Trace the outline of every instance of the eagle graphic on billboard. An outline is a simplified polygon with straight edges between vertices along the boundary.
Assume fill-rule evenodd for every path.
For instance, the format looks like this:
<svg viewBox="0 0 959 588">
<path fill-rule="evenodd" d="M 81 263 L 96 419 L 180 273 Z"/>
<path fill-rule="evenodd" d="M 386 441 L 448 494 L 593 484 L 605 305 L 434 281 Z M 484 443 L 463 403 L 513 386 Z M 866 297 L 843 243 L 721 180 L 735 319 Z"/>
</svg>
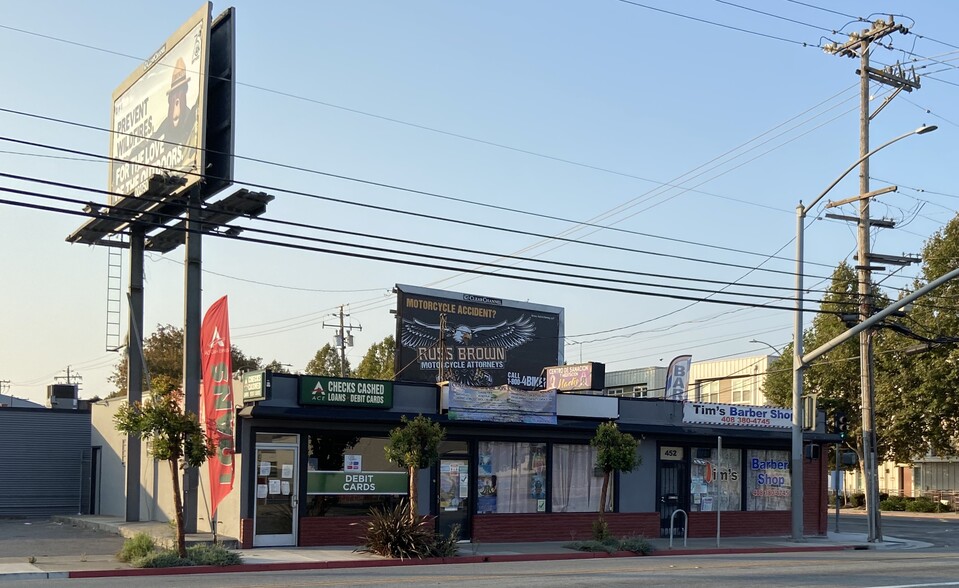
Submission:
<svg viewBox="0 0 959 588">
<path fill-rule="evenodd" d="M 512 320 L 505 320 L 495 324 L 471 326 L 463 324 L 450 323 L 443 326 L 426 322 L 419 319 L 403 319 L 400 341 L 403 346 L 419 350 L 438 349 L 442 342 L 447 348 L 447 359 L 451 360 L 462 355 L 471 355 L 470 350 L 480 352 L 493 349 L 504 359 L 506 351 L 528 343 L 534 339 L 536 326 L 530 317 L 522 315 Z M 462 367 L 455 360 L 446 372 L 448 380 L 472 386 L 484 387 L 492 385 L 492 376 L 482 367 Z M 464 353 L 453 352 L 457 348 L 465 348 Z"/>
<path fill-rule="evenodd" d="M 535 326 L 528 316 L 523 315 L 512 321 L 503 321 L 494 325 L 484 325 L 471 327 L 466 325 L 447 325 L 444 332 L 440 325 L 427 323 L 418 319 L 403 319 L 402 345 L 410 347 L 433 347 L 440 344 L 441 335 L 445 335 L 446 344 L 457 345 L 493 346 L 511 349 L 531 341 L 535 333 Z"/>
</svg>

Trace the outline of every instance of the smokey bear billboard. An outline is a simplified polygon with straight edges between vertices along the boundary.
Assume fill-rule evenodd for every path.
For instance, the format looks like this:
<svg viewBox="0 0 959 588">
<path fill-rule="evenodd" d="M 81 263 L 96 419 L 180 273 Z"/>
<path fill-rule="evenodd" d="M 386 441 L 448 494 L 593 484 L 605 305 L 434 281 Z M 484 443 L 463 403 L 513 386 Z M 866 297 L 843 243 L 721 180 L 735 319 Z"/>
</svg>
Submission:
<svg viewBox="0 0 959 588">
<path fill-rule="evenodd" d="M 542 389 L 545 384 L 545 367 L 563 364 L 564 309 L 557 307 L 397 284 L 397 321 L 395 371 L 397 380 L 430 382 L 451 381 L 474 387 L 491 387 L 505 384 L 524 389 Z"/>
</svg>

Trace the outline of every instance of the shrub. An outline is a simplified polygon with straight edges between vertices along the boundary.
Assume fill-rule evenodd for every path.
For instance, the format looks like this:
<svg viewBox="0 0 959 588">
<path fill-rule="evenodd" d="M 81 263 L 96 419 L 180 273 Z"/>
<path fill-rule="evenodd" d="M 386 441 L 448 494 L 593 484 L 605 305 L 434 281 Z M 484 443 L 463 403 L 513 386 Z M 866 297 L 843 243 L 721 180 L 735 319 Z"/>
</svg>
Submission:
<svg viewBox="0 0 959 588">
<path fill-rule="evenodd" d="M 949 506 L 938 501 L 936 501 L 924 496 L 920 496 L 913 501 L 906 503 L 904 510 L 911 512 L 922 512 L 929 513 L 950 512 Z"/>
<path fill-rule="evenodd" d="M 399 559 L 454 556 L 458 549 L 456 545 L 459 535 L 459 526 L 454 526 L 447 537 L 439 536 L 432 528 L 433 520 L 422 518 L 414 522 L 410 518 L 410 506 L 407 500 L 394 507 L 375 508 L 371 510 L 370 519 L 367 525 L 366 543 L 362 551 Z"/>
<path fill-rule="evenodd" d="M 653 551 L 653 547 L 649 540 L 642 536 L 624 537 L 620 542 L 619 549 L 622 551 L 628 551 L 644 555 L 651 553 Z"/>
<path fill-rule="evenodd" d="M 226 566 L 242 564 L 242 559 L 239 554 L 224 547 L 218 544 L 197 544 L 187 548 L 187 558 L 196 565 Z"/>
<path fill-rule="evenodd" d="M 592 527 L 592 535 L 594 540 L 601 542 L 610 538 L 611 536 L 607 521 L 601 517 L 593 522 Z"/>
<path fill-rule="evenodd" d="M 880 500 L 879 507 L 880 510 L 891 511 L 905 511 L 910 501 L 903 497 L 893 496 Z"/>
<path fill-rule="evenodd" d="M 652 545 L 645 537 L 639 536 L 620 538 L 619 539 L 611 538 L 604 540 L 577 541 L 566 544 L 563 547 L 580 551 L 614 553 L 620 551 L 627 551 L 644 555 L 653 551 Z"/>
<path fill-rule="evenodd" d="M 460 527 L 458 523 L 451 526 L 448 536 L 444 536 L 437 534 L 434 539 L 434 543 L 431 555 L 433 557 L 453 557 L 457 555 L 459 549 L 457 544 L 459 540 L 460 532 Z"/>
<path fill-rule="evenodd" d="M 138 533 L 132 537 L 126 539 L 120 551 L 117 556 L 120 561 L 129 562 L 143 557 L 156 550 L 156 544 L 154 538 L 144 533 Z"/>
<path fill-rule="evenodd" d="M 176 551 L 166 550 L 153 551 L 142 557 L 132 560 L 131 563 L 134 567 L 141 568 L 161 568 L 191 566 L 195 564 L 188 559 L 180 558 Z"/>
<path fill-rule="evenodd" d="M 865 506 L 865 497 L 864 493 L 856 493 L 848 496 L 849 501 L 847 506 L 854 508 L 859 508 Z"/>
</svg>

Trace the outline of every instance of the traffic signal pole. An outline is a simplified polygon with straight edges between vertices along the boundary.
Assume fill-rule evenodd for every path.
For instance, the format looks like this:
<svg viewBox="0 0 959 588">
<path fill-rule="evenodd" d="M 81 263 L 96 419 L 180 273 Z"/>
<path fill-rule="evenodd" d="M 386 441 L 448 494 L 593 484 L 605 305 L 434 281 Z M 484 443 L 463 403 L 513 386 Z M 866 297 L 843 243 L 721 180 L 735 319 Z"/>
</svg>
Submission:
<svg viewBox="0 0 959 588">
<path fill-rule="evenodd" d="M 836 442 L 835 449 L 835 460 L 834 483 L 835 509 L 835 532 L 839 534 L 840 504 L 840 479 L 841 449 L 841 444 Z"/>
</svg>

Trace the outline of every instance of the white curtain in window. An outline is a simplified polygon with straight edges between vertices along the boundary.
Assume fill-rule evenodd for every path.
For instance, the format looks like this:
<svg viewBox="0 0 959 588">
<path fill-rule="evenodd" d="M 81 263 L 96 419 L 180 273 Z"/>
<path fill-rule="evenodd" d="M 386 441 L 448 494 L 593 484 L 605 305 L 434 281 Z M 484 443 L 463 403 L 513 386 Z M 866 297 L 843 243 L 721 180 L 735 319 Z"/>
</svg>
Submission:
<svg viewBox="0 0 959 588">
<path fill-rule="evenodd" d="M 552 512 L 598 512 L 603 477 L 593 475 L 596 462 L 596 449 L 588 445 L 553 445 L 552 480 Z M 607 500 L 607 505 L 611 504 L 612 488 L 609 488 Z"/>
<path fill-rule="evenodd" d="M 492 471 L 496 478 L 495 486 L 496 490 L 495 513 L 522 513 L 537 512 L 537 499 L 534 495 L 534 483 L 539 478 L 544 485 L 545 463 L 545 444 L 494 442 L 483 442 L 479 444 L 480 455 L 489 454 Z"/>
</svg>

